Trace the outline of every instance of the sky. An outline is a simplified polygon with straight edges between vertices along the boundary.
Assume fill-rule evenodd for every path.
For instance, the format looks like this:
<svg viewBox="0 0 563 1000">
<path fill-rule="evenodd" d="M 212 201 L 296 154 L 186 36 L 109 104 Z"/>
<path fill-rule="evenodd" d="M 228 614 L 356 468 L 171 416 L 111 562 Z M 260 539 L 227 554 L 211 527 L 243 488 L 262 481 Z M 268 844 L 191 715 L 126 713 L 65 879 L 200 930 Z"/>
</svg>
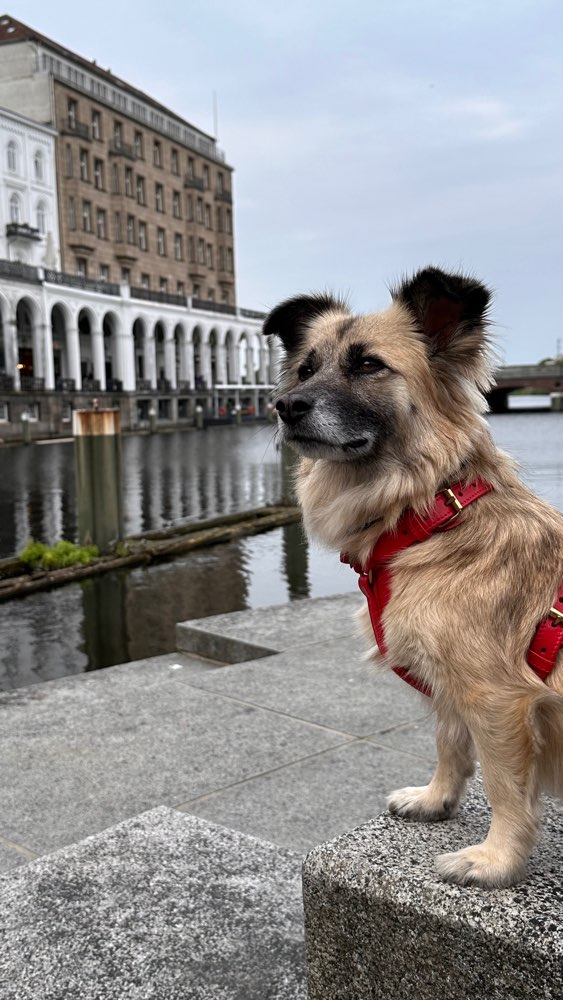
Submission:
<svg viewBox="0 0 563 1000">
<path fill-rule="evenodd" d="M 29 0 L 4 11 L 137 86 L 207 132 L 214 133 L 213 92 L 217 93 L 219 145 L 235 170 L 234 187 L 238 304 L 267 311 L 284 297 L 321 288 L 345 294 L 354 310 L 370 313 L 389 303 L 388 287 L 402 275 L 428 264 L 474 273 L 494 291 L 492 315 L 499 354 L 504 363 L 530 363 L 563 350 L 563 5 L 557 0 L 353 0 L 346 2 L 239 0 L 167 0 L 120 5 L 104 0 L 80 6 L 67 0 Z"/>
</svg>

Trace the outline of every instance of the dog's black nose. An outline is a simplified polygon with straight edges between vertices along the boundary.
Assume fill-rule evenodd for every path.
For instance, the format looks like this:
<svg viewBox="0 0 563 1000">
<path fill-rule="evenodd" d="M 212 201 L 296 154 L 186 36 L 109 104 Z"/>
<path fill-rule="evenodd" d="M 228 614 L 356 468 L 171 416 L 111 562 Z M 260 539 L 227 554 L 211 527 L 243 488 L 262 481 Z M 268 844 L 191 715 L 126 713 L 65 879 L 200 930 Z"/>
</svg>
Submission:
<svg viewBox="0 0 563 1000">
<path fill-rule="evenodd" d="M 277 400 L 275 407 L 282 420 L 286 423 L 292 424 L 296 423 L 304 417 L 313 407 L 313 403 L 311 399 L 303 394 L 289 393 Z"/>
</svg>

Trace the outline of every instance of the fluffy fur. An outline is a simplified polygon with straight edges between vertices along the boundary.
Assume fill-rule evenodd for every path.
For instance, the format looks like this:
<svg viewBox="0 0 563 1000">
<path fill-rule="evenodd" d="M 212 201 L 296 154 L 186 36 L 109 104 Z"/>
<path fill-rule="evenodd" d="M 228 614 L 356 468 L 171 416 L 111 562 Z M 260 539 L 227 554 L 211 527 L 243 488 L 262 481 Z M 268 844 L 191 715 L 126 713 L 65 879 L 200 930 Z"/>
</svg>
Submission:
<svg viewBox="0 0 563 1000">
<path fill-rule="evenodd" d="M 390 810 L 411 820 L 439 820 L 454 816 L 478 756 L 492 810 L 492 825 L 484 842 L 437 858 L 438 871 L 447 881 L 491 887 L 511 885 L 521 878 L 539 830 L 541 791 L 563 796 L 563 655 L 545 685 L 526 663 L 526 652 L 538 622 L 546 615 L 563 574 L 563 517 L 523 486 L 510 459 L 493 444 L 484 415 L 487 407 L 483 394 L 492 382 L 487 331 L 488 290 L 472 277 L 426 268 L 394 288 L 389 309 L 366 316 L 352 316 L 343 302 L 327 295 L 298 297 L 281 304 L 267 318 L 263 332 L 280 336 L 286 352 L 276 403 L 283 439 L 302 455 L 297 476 L 297 490 L 307 532 L 335 550 L 346 549 L 353 560 L 364 563 L 381 532 L 391 529 L 405 509 L 426 510 L 439 490 L 456 481 L 481 477 L 494 485 L 494 491 L 464 510 L 457 527 L 399 553 L 392 562 L 392 597 L 383 615 L 389 664 L 399 664 L 431 686 L 437 721 L 438 766 L 429 786 L 400 789 L 389 797 Z M 366 608 L 365 627 L 373 640 Z"/>
</svg>

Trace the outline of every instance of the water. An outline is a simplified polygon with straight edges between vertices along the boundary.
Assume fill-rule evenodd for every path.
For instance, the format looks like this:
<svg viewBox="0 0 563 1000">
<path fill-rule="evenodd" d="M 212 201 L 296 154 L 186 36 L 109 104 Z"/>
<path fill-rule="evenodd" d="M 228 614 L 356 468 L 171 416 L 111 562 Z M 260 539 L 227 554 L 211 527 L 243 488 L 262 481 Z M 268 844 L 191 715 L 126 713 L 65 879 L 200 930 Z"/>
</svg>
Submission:
<svg viewBox="0 0 563 1000">
<path fill-rule="evenodd" d="M 357 578 L 336 556 L 304 542 L 299 524 L 194 553 L 172 562 L 96 578 L 0 606 L 0 689 L 6 689 L 173 650 L 175 622 L 212 614 L 355 590 Z M 282 469 L 270 426 L 208 428 L 207 432 L 125 438 L 124 445 L 126 529 L 128 533 L 276 502 L 282 491 Z M 61 536 L 74 537 L 75 521 L 72 445 L 64 444 L 4 449 L 0 452 L 0 538 L 4 555 L 21 546 L 31 533 L 50 542 Z M 490 416 L 490 425 L 497 444 L 520 460 L 523 478 L 536 492 L 563 511 L 563 413 L 518 413 Z"/>
</svg>

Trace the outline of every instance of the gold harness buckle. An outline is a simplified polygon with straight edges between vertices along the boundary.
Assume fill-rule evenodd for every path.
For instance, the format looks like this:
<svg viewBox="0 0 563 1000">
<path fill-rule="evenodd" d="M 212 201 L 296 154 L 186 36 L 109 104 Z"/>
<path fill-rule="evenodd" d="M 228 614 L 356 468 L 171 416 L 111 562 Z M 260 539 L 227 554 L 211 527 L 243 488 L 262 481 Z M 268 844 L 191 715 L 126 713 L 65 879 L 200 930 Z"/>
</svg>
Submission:
<svg viewBox="0 0 563 1000">
<path fill-rule="evenodd" d="M 548 613 L 548 616 L 553 618 L 563 626 L 563 613 L 553 607 L 551 607 Z"/>
<path fill-rule="evenodd" d="M 445 496 L 445 502 L 447 505 L 451 505 L 454 510 L 453 515 L 441 526 L 444 528 L 453 522 L 460 515 L 464 508 L 462 504 L 458 498 L 450 488 L 447 488 L 441 491 Z"/>
</svg>

